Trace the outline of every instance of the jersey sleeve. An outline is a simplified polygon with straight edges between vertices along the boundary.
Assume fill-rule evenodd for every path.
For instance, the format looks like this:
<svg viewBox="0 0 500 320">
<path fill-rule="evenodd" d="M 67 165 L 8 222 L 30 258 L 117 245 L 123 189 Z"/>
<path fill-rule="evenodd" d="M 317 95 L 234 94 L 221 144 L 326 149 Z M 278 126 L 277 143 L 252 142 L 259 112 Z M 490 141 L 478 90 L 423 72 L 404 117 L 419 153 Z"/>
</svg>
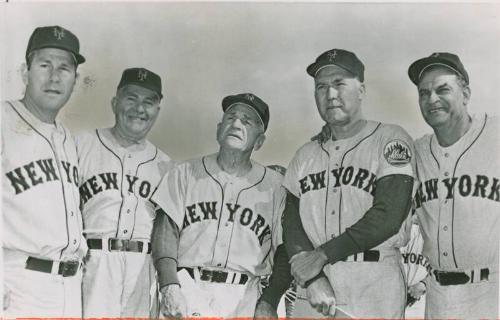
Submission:
<svg viewBox="0 0 500 320">
<path fill-rule="evenodd" d="M 413 139 L 401 127 L 393 125 L 389 125 L 384 128 L 380 137 L 378 150 L 379 154 L 379 166 L 377 172 L 377 177 L 379 178 L 390 175 L 397 174 L 401 174 L 415 177 L 415 155 Z"/>
<path fill-rule="evenodd" d="M 190 168 L 184 163 L 175 166 L 165 174 L 163 178 L 159 184 L 157 189 L 151 198 L 153 202 L 165 212 L 175 223 L 180 230 L 182 230 L 182 226 L 184 215 L 184 204 L 186 195 L 187 175 L 186 171 Z"/>
<path fill-rule="evenodd" d="M 281 221 L 284 212 L 286 196 L 286 192 L 285 188 L 281 186 L 277 186 L 274 194 L 273 205 L 274 209 L 273 218 L 273 228 L 272 235 L 273 251 L 275 251 L 279 245 L 283 244 L 283 233 Z"/>
<path fill-rule="evenodd" d="M 287 169 L 283 182 L 283 186 L 291 193 L 296 197 L 300 199 L 300 187 L 299 183 L 300 165 L 300 149 L 295 155 L 291 161 Z"/>
</svg>

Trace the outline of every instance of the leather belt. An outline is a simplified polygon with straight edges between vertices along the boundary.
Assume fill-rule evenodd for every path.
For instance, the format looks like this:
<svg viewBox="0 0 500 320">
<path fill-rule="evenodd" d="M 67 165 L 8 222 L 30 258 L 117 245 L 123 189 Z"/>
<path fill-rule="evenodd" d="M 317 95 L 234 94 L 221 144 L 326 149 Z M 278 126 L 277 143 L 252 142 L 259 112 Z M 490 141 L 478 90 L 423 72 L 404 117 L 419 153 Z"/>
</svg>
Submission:
<svg viewBox="0 0 500 320">
<path fill-rule="evenodd" d="M 118 239 L 110 238 L 108 239 L 87 239 L 87 244 L 90 250 L 91 249 L 114 251 L 137 252 L 141 253 L 141 252 L 149 254 L 151 253 L 151 246 L 150 242 L 130 240 L 126 239 Z"/>
<path fill-rule="evenodd" d="M 246 284 L 249 278 L 248 275 L 242 273 L 229 271 L 223 271 L 211 270 L 198 267 L 196 271 L 199 271 L 199 278 L 201 281 L 205 281 L 219 283 L 238 284 L 242 285 Z M 195 273 L 195 269 L 187 267 L 183 267 L 179 269 L 186 269 L 192 278 L 196 280 Z"/>
<path fill-rule="evenodd" d="M 443 286 L 454 285 L 459 285 L 483 281 L 488 281 L 489 277 L 489 270 L 490 269 L 486 268 L 481 269 L 473 270 L 469 272 L 452 272 L 433 270 L 432 273 L 439 284 Z"/>
<path fill-rule="evenodd" d="M 366 251 L 352 255 L 344 259 L 343 261 L 356 262 L 378 262 L 380 259 L 380 251 L 376 250 L 368 250 Z"/>
<path fill-rule="evenodd" d="M 64 277 L 68 277 L 73 276 L 77 273 L 81 265 L 80 261 L 55 261 L 36 258 L 31 256 L 27 258 L 25 267 L 26 269 L 36 271 L 61 275 Z"/>
</svg>

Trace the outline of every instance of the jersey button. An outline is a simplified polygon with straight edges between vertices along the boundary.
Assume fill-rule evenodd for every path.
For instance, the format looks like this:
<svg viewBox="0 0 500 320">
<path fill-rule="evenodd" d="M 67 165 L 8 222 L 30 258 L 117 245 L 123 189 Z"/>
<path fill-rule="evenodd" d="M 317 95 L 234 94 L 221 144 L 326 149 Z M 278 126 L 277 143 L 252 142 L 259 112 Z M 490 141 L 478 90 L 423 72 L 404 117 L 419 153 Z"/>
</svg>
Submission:
<svg viewBox="0 0 500 320">
<path fill-rule="evenodd" d="M 443 256 L 447 256 L 448 254 L 449 253 L 445 252 L 444 251 Z"/>
<path fill-rule="evenodd" d="M 336 145 L 335 150 L 339 150 L 340 148 L 341 147 L 337 146 Z"/>
<path fill-rule="evenodd" d="M 331 214 L 334 215 L 335 215 L 335 210 L 332 210 Z"/>
<path fill-rule="evenodd" d="M 449 172 L 445 172 L 444 175 L 444 176 L 448 177 L 446 176 L 449 176 Z"/>
<path fill-rule="evenodd" d="M 447 159 L 449 157 L 449 153 L 445 153 L 445 155 L 444 155 Z"/>
<path fill-rule="evenodd" d="M 332 239 L 335 238 L 335 234 L 332 234 L 331 237 Z"/>
<path fill-rule="evenodd" d="M 225 224 L 226 227 L 230 225 L 229 224 L 227 221 Z"/>
<path fill-rule="evenodd" d="M 127 232 L 129 231 L 125 229 L 123 232 L 125 234 L 129 233 Z"/>
<path fill-rule="evenodd" d="M 445 225 L 443 228 L 444 231 L 447 231 L 448 229 L 447 225 L 446 227 Z"/>
<path fill-rule="evenodd" d="M 71 216 L 74 216 L 74 212 L 72 210 L 71 212 Z"/>
<path fill-rule="evenodd" d="M 77 242 L 77 240 L 75 238 L 73 241 L 73 244 L 76 244 Z"/>
<path fill-rule="evenodd" d="M 131 154 L 128 154 L 128 158 L 131 158 L 132 157 Z"/>
<path fill-rule="evenodd" d="M 216 265 L 219 267 L 221 267 L 223 265 L 220 263 Z"/>
<path fill-rule="evenodd" d="M 126 212 L 129 213 L 132 211 L 129 209 L 128 208 Z"/>
<path fill-rule="evenodd" d="M 333 191 L 335 194 L 337 192 L 337 188 L 334 188 Z"/>
</svg>

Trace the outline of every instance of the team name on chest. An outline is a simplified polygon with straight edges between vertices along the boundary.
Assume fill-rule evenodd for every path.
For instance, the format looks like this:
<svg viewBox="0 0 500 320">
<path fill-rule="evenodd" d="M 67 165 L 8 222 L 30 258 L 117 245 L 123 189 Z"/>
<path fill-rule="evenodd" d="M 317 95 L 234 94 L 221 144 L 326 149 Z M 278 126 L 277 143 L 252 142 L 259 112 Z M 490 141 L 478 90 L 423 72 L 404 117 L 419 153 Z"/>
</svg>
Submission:
<svg viewBox="0 0 500 320">
<path fill-rule="evenodd" d="M 463 175 L 459 177 L 446 178 L 440 181 L 436 178 L 427 180 L 420 185 L 415 196 L 415 203 L 417 208 L 420 208 L 423 203 L 437 199 L 439 194 L 439 188 L 445 188 L 446 195 L 445 199 L 452 199 L 455 195 L 459 195 L 463 197 L 479 197 L 498 202 L 500 202 L 500 186 L 499 179 L 493 177 L 493 178 L 482 175 Z"/>
<path fill-rule="evenodd" d="M 414 264 L 419 265 L 426 268 L 430 268 L 429 265 L 427 258 L 420 253 L 408 252 L 406 253 L 402 253 L 403 263 L 408 264 Z"/>
<path fill-rule="evenodd" d="M 116 172 L 109 172 L 105 173 L 101 173 L 91 177 L 80 186 L 80 194 L 83 204 L 96 195 L 106 190 L 120 190 L 118 177 Z M 140 179 L 139 177 L 126 174 L 122 184 L 124 191 L 136 194 L 143 198 L 148 199 L 152 193 L 152 185 L 149 181 Z"/>
<path fill-rule="evenodd" d="M 331 170 L 328 174 L 331 174 L 331 178 L 333 179 L 332 186 L 337 187 L 350 185 L 364 191 L 369 193 L 373 196 L 375 192 L 376 183 L 376 175 L 365 169 L 361 168 L 355 168 L 351 166 L 346 167 L 341 167 Z M 300 179 L 299 182 L 302 196 L 303 195 L 310 191 L 323 189 L 327 187 L 327 171 L 325 170 L 318 172 L 309 174 Z"/>
<path fill-rule="evenodd" d="M 271 228 L 263 216 L 249 208 L 243 207 L 239 204 L 225 203 L 223 209 L 228 210 L 229 215 L 226 222 L 237 222 L 241 225 L 250 229 L 256 236 L 261 246 L 266 236 L 271 234 Z M 202 221 L 211 220 L 219 220 L 217 209 L 219 206 L 217 201 L 211 202 L 199 202 L 186 207 L 186 209 L 183 224 L 183 229 L 191 225 Z"/>
<path fill-rule="evenodd" d="M 5 173 L 5 174 L 14 190 L 16 195 L 26 191 L 35 186 L 42 185 L 47 182 L 60 180 L 58 173 L 63 175 L 62 179 L 66 179 L 67 182 L 78 186 L 78 170 L 76 166 L 66 161 L 61 161 L 61 165 L 63 173 L 60 172 L 61 169 L 57 169 L 57 165 L 54 159 L 49 158 L 47 159 L 42 159 L 34 161 Z"/>
</svg>

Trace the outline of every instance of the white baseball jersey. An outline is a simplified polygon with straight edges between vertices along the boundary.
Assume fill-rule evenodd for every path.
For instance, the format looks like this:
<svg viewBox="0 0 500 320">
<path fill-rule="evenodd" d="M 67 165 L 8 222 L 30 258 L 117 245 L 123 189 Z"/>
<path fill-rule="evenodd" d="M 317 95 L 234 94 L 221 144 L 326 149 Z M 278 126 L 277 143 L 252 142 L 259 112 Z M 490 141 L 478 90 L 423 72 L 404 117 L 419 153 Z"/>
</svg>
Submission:
<svg viewBox="0 0 500 320">
<path fill-rule="evenodd" d="M 304 229 L 315 248 L 342 233 L 361 218 L 372 205 L 375 192 L 376 181 L 382 177 L 394 174 L 401 174 L 413 176 L 413 146 L 411 137 L 400 127 L 367 120 L 366 126 L 354 137 L 334 141 L 330 140 L 323 144 L 313 141 L 307 143 L 297 151 L 287 170 L 284 181 L 284 186 L 294 195 L 300 199 L 300 214 Z M 399 247 L 406 243 L 408 237 L 402 232 L 379 245 L 376 249 Z"/>
<path fill-rule="evenodd" d="M 112 136 L 109 129 L 99 129 L 89 132 L 83 132 L 76 137 L 79 160 L 80 176 L 80 193 L 83 205 L 84 232 L 87 238 L 116 238 L 149 241 L 155 216 L 155 206 L 150 200 L 162 177 L 166 172 L 170 164 L 170 158 L 156 147 L 147 141 L 144 150 L 134 152 L 120 146 Z"/>
<path fill-rule="evenodd" d="M 274 250 L 282 242 L 281 219 L 285 198 L 285 190 L 280 187 L 282 179 L 280 174 L 253 161 L 251 171 L 243 177 L 235 177 L 224 172 L 217 164 L 217 153 L 184 162 L 166 174 L 152 198 L 171 218 L 181 231 L 178 252 L 178 266 L 183 267 L 209 267 L 230 270 L 257 276 L 271 274 L 271 264 Z"/>
<path fill-rule="evenodd" d="M 25 317 L 51 317 L 55 318 L 68 317 L 72 318 L 81 317 L 81 271 L 77 271 L 76 275 L 65 277 L 57 274 L 58 263 L 53 263 L 53 274 L 26 269 L 28 256 L 46 260 L 81 260 L 88 250 L 82 234 L 82 219 L 79 207 L 77 156 L 73 140 L 68 130 L 57 121 L 53 125 L 44 123 L 30 113 L 20 101 L 9 101 L 1 103 L 2 134 L 2 200 L 3 228 L 2 232 L 3 252 L 3 272 L 4 296 L 9 300 L 2 313 L 6 318 Z"/>
<path fill-rule="evenodd" d="M 414 198 L 424 241 L 424 255 L 428 257 L 432 268 L 445 271 L 466 270 L 482 267 L 498 266 L 498 246 L 500 227 L 500 168 L 497 161 L 500 151 L 498 119 L 485 115 L 478 117 L 473 117 L 471 127 L 463 137 L 449 147 L 441 147 L 434 134 L 425 136 L 416 141 L 417 174 L 421 183 Z"/>
<path fill-rule="evenodd" d="M 424 279 L 427 275 L 429 267 L 428 259 L 422 254 L 423 244 L 423 238 L 420 231 L 419 225 L 416 223 L 412 223 L 413 218 L 408 225 L 410 235 L 410 239 L 406 246 L 400 248 L 408 286 L 413 285 Z M 411 217 L 416 219 L 416 216 Z"/>
<path fill-rule="evenodd" d="M 112 135 L 109 128 L 80 133 L 76 138 L 80 172 L 80 191 L 83 207 L 84 232 L 88 239 L 99 239 L 116 238 L 149 242 L 155 215 L 155 205 L 149 200 L 159 182 L 171 163 L 170 158 L 146 140 L 144 148 L 138 149 L 136 145 L 128 148 L 121 147 Z M 83 309 L 85 317 L 149 317 L 155 314 L 156 280 L 150 254 L 134 252 L 109 251 L 105 249 L 90 250 L 83 279 Z"/>
<path fill-rule="evenodd" d="M 20 101 L 2 102 L 2 163 L 3 177 L 2 181 L 3 221 L 3 248 L 21 251 L 28 255 L 53 260 L 81 259 L 86 253 L 87 249 L 82 233 L 82 219 L 79 206 L 77 155 L 75 145 L 69 131 L 57 121 L 52 125 L 44 123 L 31 114 Z"/>
</svg>

